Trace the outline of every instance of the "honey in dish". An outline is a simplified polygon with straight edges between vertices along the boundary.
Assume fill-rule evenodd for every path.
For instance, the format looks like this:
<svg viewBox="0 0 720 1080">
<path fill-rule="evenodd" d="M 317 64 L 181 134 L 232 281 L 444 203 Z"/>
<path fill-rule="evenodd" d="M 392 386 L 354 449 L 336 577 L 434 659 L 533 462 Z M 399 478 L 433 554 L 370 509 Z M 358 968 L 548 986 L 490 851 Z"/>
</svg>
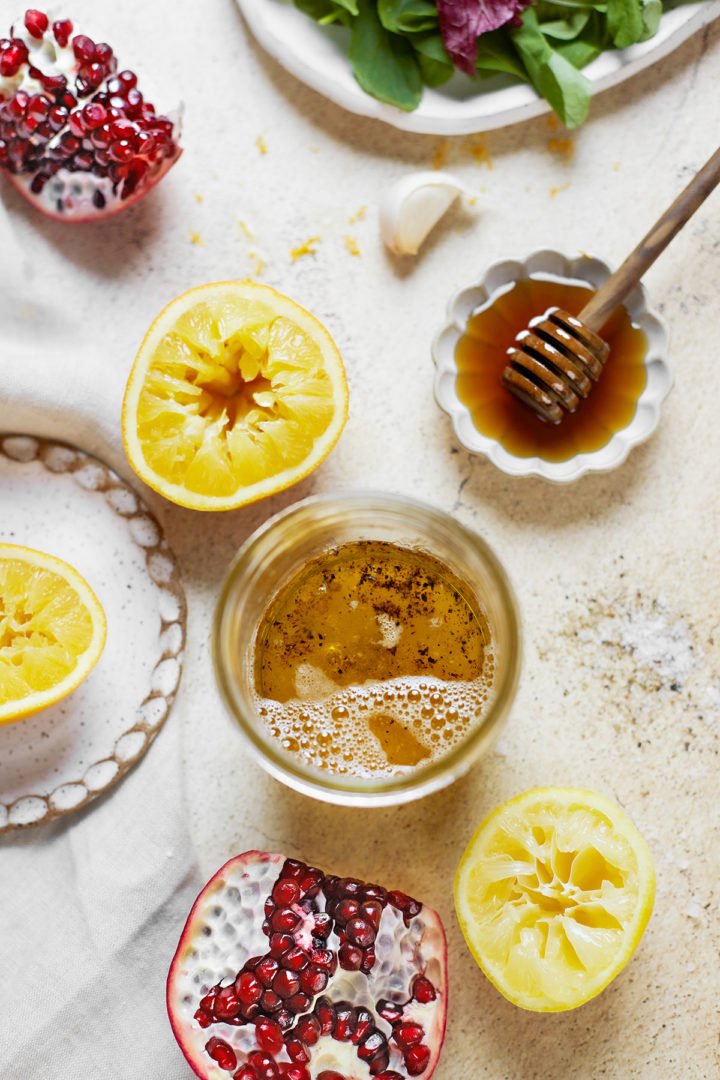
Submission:
<svg viewBox="0 0 720 1080">
<path fill-rule="evenodd" d="M 397 775 L 438 758 L 460 742 L 481 720 L 492 682 L 494 665 L 489 624 L 470 591 L 444 564 L 427 554 L 386 541 L 348 542 L 312 560 L 281 588 L 268 607 L 256 635 L 254 657 L 255 706 L 273 739 L 304 762 L 340 774 L 370 777 Z"/>
<path fill-rule="evenodd" d="M 565 415 L 561 423 L 554 425 L 544 422 L 510 393 L 499 381 L 507 361 L 506 352 L 520 331 L 527 328 L 533 318 L 544 314 L 549 307 L 557 306 L 576 316 L 594 293 L 592 289 L 567 283 L 532 278 L 517 282 L 490 305 L 470 318 L 465 332 L 456 346 L 455 358 L 457 367 L 456 390 L 459 398 L 468 408 L 476 428 L 483 434 L 498 441 L 512 454 L 519 457 L 537 456 L 548 461 L 564 461 L 582 452 L 592 452 L 606 445 L 614 433 L 626 427 L 634 416 L 637 400 L 646 384 L 645 355 L 648 347 L 645 334 L 633 325 L 625 308 L 619 307 L 599 332 L 611 349 L 603 371 L 587 399 L 581 401 L 575 413 Z"/>
</svg>

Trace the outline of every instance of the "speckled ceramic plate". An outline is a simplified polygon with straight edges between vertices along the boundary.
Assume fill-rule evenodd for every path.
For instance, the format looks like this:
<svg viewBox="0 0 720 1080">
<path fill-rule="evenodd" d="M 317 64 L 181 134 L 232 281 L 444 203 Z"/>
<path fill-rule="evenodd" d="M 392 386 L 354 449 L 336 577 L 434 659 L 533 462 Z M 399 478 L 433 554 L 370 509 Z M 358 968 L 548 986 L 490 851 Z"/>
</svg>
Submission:
<svg viewBox="0 0 720 1080">
<path fill-rule="evenodd" d="M 44 823 L 83 807 L 115 783 L 142 757 L 168 715 L 180 679 L 185 633 L 185 602 L 176 564 L 158 523 L 135 492 L 104 463 L 73 447 L 52 441 L 16 435 L 0 436 L 0 540 L 43 550 L 73 564 L 96 592 L 109 621 L 107 639 L 100 661 L 85 681 L 63 701 L 27 719 L 0 728 L 0 832 Z"/>
<path fill-rule="evenodd" d="M 364 92 L 354 78 L 347 56 L 348 33 L 338 25 L 321 26 L 294 6 L 291 0 L 236 0 L 255 37 L 268 53 L 297 78 L 350 112 L 380 120 L 400 129 L 426 134 L 455 135 L 486 131 L 529 119 L 550 112 L 550 106 L 527 85 L 508 82 L 503 76 L 474 81 L 459 74 L 437 89 L 425 89 L 419 107 L 410 113 L 379 101 Z M 720 1 L 684 4 L 664 14 L 657 34 L 651 39 L 623 50 L 607 50 L 584 70 L 596 93 L 617 84 L 645 67 L 662 59 L 702 26 L 720 16 Z"/>
</svg>

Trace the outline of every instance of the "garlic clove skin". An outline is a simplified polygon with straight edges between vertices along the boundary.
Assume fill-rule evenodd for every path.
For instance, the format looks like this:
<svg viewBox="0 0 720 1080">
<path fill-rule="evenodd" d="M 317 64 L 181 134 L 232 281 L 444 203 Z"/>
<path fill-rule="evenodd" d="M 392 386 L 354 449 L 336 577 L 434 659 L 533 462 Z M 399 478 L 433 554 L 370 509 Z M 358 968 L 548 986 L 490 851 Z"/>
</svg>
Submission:
<svg viewBox="0 0 720 1080">
<path fill-rule="evenodd" d="M 385 191 L 381 197 L 379 211 L 381 236 L 387 247 L 396 254 L 416 254 L 430 232 L 459 196 L 472 194 L 454 177 L 448 173 L 433 171 L 422 171 L 402 178 Z"/>
</svg>

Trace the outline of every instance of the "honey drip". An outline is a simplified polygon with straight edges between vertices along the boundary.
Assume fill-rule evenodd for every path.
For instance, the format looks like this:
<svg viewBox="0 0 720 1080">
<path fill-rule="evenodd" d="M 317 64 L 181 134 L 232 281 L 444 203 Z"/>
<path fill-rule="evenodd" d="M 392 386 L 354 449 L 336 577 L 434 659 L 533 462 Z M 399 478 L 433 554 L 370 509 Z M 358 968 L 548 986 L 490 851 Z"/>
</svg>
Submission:
<svg viewBox="0 0 720 1080">
<path fill-rule="evenodd" d="M 619 307 L 599 332 L 611 349 L 603 371 L 588 398 L 580 402 L 575 413 L 565 415 L 561 423 L 556 425 L 545 423 L 504 388 L 499 380 L 507 361 L 506 352 L 519 332 L 551 306 L 557 306 L 576 316 L 594 293 L 592 289 L 567 283 L 532 278 L 517 282 L 485 309 L 471 316 L 465 332 L 456 346 L 455 357 L 457 369 L 456 392 L 470 412 L 475 427 L 483 434 L 500 442 L 507 451 L 518 457 L 537 456 L 548 461 L 565 461 L 579 453 L 596 451 L 606 445 L 614 433 L 626 427 L 634 417 L 637 401 L 646 383 L 645 358 L 648 343 L 645 334 L 633 325 L 625 308 Z"/>
</svg>

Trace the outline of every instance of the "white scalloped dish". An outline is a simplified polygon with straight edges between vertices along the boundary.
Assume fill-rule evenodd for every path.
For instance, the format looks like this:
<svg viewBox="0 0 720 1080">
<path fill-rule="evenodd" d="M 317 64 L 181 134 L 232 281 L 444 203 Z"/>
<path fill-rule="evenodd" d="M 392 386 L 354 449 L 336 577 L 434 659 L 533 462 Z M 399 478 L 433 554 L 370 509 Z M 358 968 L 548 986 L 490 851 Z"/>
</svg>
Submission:
<svg viewBox="0 0 720 1080">
<path fill-rule="evenodd" d="M 667 360 L 667 331 L 661 319 L 649 308 L 646 291 L 642 285 L 637 285 L 623 304 L 633 326 L 645 335 L 647 346 L 642 360 L 645 370 L 645 386 L 629 401 L 636 406 L 629 423 L 609 435 L 606 443 L 588 452 L 576 452 L 561 460 L 553 460 L 538 453 L 526 456 L 510 451 L 500 438 L 483 433 L 476 425 L 469 407 L 460 398 L 457 391 L 458 367 L 456 351 L 472 317 L 487 309 L 515 283 L 527 279 L 598 288 L 612 272 L 603 261 L 583 255 L 572 258 L 551 250 L 536 251 L 523 260 L 506 260 L 493 264 L 478 281 L 456 292 L 448 304 L 447 321 L 433 343 L 433 356 L 436 367 L 434 390 L 437 403 L 451 418 L 457 438 L 467 451 L 484 455 L 499 469 L 510 476 L 536 476 L 555 483 L 571 482 L 588 472 L 608 471 L 615 468 L 625 460 L 631 448 L 649 437 L 659 422 L 661 405 L 672 385 L 672 376 Z M 528 421 L 533 424 L 541 423 L 528 410 Z"/>
</svg>

